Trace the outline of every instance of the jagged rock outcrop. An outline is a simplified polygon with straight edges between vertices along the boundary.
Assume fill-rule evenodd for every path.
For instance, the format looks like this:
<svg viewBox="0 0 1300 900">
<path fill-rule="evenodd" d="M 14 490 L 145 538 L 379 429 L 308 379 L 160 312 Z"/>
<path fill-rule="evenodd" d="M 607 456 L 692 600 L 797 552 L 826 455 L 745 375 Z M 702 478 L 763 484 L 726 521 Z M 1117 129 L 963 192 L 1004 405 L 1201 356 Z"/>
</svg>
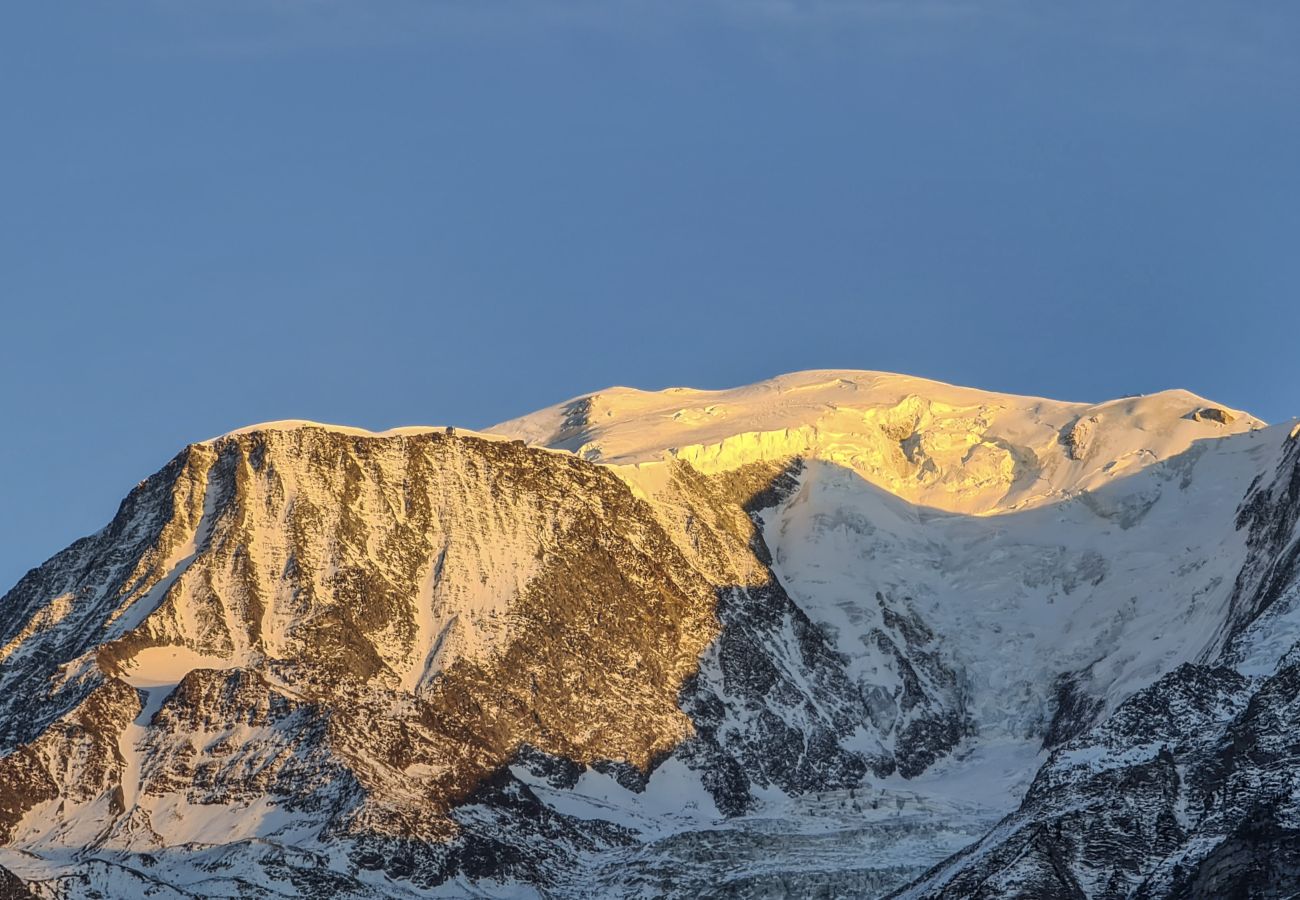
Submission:
<svg viewBox="0 0 1300 900">
<path fill-rule="evenodd" d="M 0 900 L 33 900 L 33 896 L 23 881 L 7 869 L 0 868 Z"/>
<path fill-rule="evenodd" d="M 1249 555 L 1236 580 L 1232 597 L 1231 608 L 1223 633 L 1230 654 L 1239 653 L 1231 646 L 1245 628 L 1258 620 L 1300 580 L 1300 480 L 1300 430 L 1293 430 L 1289 435 L 1281 458 L 1274 472 L 1266 472 L 1257 477 L 1238 511 L 1236 528 L 1246 534 Z"/>
<path fill-rule="evenodd" d="M 1213 422 L 1222 425 L 1227 425 L 1232 423 L 1236 419 L 1236 415 L 1229 411 L 1218 407 L 1203 407 L 1191 413 L 1193 420 L 1200 422 Z"/>
</svg>

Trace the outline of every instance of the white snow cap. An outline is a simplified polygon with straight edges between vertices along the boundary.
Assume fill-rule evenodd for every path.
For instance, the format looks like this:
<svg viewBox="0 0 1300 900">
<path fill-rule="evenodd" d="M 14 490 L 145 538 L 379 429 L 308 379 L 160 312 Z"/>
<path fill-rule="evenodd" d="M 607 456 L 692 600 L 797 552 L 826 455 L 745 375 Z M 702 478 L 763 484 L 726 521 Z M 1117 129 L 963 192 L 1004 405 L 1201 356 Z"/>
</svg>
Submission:
<svg viewBox="0 0 1300 900">
<path fill-rule="evenodd" d="M 904 375 L 854 370 L 818 370 L 789 374 L 744 387 L 718 391 L 672 388 L 653 393 L 620 386 L 582 397 L 495 426 L 489 431 L 608 463 L 632 465 L 677 457 L 706 472 L 724 471 L 752 462 L 797 456 L 836 463 L 854 471 L 868 481 L 914 503 L 950 512 L 989 514 L 1050 502 L 1185 452 L 1198 440 L 1262 428 L 1262 420 L 1178 389 L 1095 404 L 1065 402 L 971 389 Z"/>
</svg>

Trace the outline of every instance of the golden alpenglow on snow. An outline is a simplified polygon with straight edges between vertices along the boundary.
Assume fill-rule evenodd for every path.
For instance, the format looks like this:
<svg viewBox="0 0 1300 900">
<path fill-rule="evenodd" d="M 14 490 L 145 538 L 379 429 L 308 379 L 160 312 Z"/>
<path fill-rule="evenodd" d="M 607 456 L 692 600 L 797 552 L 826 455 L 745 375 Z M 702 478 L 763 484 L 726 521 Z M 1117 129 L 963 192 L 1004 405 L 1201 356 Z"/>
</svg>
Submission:
<svg viewBox="0 0 1300 900">
<path fill-rule="evenodd" d="M 271 422 L 191 445 L 129 493 L 111 523 L 25 575 L 0 606 L 0 883 L 12 896 L 73 897 L 1212 896 L 1227 870 L 1294 876 L 1300 775 L 1289 714 L 1300 688 L 1300 432 L 1178 390 L 1090 405 L 1000 394 L 879 372 L 813 370 L 726 391 L 606 389 L 476 432 L 443 426 L 371 431 L 295 420 Z"/>
</svg>

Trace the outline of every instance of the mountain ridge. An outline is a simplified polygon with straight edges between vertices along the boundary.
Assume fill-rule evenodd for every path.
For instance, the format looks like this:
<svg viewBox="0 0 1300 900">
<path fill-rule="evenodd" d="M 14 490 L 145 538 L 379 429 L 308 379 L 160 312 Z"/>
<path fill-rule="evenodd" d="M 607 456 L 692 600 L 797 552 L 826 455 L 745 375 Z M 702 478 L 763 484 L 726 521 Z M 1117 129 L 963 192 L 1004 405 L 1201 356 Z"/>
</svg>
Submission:
<svg viewBox="0 0 1300 900">
<path fill-rule="evenodd" d="M 144 859 L 163 866 L 167 888 L 267 895 L 582 896 L 585 880 L 612 894 L 700 894 L 720 870 L 739 896 L 760 896 L 777 883 L 880 896 L 978 839 L 1025 796 L 1035 810 L 1034 773 L 1149 692 L 1228 646 L 1266 669 L 1258 623 L 1279 643 L 1289 632 L 1294 487 L 1285 477 L 1296 433 L 1181 391 L 1087 405 L 986 393 L 887 374 L 816 370 L 729 391 L 587 395 L 480 433 L 418 426 L 379 433 L 294 420 L 252 426 L 190 446 L 128 496 L 111 524 L 28 573 L 0 604 L 0 862 L 51 896 L 140 891 Z"/>
<path fill-rule="evenodd" d="M 1158 462 L 1186 450 L 1197 439 L 1265 427 L 1262 421 L 1179 389 L 1087 405 L 990 392 L 888 373 L 814 369 L 720 392 L 680 389 L 652 392 L 618 389 L 584 396 L 496 426 L 488 430 L 611 464 L 642 464 L 670 457 L 685 459 L 707 473 L 762 459 L 808 456 L 842 464 L 910 502 L 955 512 L 991 513 L 1059 499 L 1072 491 L 1094 488 L 1122 470 Z M 1111 467 L 1102 473 L 1083 471 L 1090 455 Z"/>
</svg>

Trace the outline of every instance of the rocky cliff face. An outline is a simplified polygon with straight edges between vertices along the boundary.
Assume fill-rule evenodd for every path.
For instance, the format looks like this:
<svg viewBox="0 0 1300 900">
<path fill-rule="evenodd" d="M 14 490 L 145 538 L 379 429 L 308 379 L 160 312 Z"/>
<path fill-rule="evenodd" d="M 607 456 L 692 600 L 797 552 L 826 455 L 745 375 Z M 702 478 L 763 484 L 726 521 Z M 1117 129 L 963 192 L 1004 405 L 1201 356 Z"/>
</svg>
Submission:
<svg viewBox="0 0 1300 900">
<path fill-rule="evenodd" d="M 478 435 L 416 428 L 383 435 L 298 423 L 270 424 L 191 446 L 130 494 L 109 526 L 32 571 L 0 601 L 0 864 L 15 873 L 0 888 L 60 897 L 103 896 L 882 896 L 966 847 L 909 889 L 915 896 L 1048 891 L 1098 896 L 1208 891 L 1290 872 L 1288 708 L 1300 474 L 1296 439 L 1178 392 L 1093 406 L 994 395 L 869 373 L 810 373 L 735 392 L 605 393 Z"/>
<path fill-rule="evenodd" d="M 614 759 L 641 769 L 679 744 L 691 729 L 676 700 L 700 653 L 718 634 L 714 586 L 689 564 L 644 504 L 610 473 L 570 458 L 505 443 L 433 434 L 372 440 L 303 428 L 245 434 L 190 448 L 130 497 L 110 528 L 29 575 L 5 601 L 5 723 L 12 752 L 0 762 L 5 838 L 9 842 L 78 846 L 92 836 L 96 847 L 141 850 L 165 846 L 213 810 L 248 809 L 268 824 L 278 815 L 312 818 L 325 835 L 385 835 L 440 845 L 458 831 L 448 816 L 525 744 L 582 764 Z M 264 838 L 250 811 L 241 829 Z"/>
</svg>

